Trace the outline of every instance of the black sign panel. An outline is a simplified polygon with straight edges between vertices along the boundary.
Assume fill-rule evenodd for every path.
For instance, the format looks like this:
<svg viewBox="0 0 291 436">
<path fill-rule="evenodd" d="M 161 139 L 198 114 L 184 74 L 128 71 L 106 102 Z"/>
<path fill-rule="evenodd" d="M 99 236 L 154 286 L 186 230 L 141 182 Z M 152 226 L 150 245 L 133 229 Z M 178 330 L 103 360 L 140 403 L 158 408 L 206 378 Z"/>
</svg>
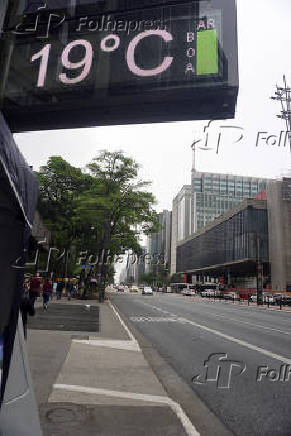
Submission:
<svg viewBox="0 0 291 436">
<path fill-rule="evenodd" d="M 1 107 L 12 130 L 17 131 L 113 124 L 139 123 L 233 117 L 238 89 L 236 17 L 235 0 L 169 1 L 52 0 L 42 1 L 26 0 L 26 5 L 11 0 L 6 10 L 1 43 Z"/>
</svg>

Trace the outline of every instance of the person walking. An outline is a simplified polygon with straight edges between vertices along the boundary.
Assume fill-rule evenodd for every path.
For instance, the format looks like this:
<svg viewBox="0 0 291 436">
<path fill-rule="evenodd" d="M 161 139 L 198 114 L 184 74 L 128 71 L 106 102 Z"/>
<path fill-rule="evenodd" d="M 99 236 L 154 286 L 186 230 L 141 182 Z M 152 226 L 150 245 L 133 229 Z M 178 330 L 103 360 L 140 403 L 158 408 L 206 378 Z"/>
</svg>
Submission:
<svg viewBox="0 0 291 436">
<path fill-rule="evenodd" d="M 56 293 L 57 295 L 57 300 L 60 300 L 62 296 L 62 292 L 63 290 L 64 284 L 61 278 L 57 283 Z"/>
<path fill-rule="evenodd" d="M 31 278 L 29 284 L 29 297 L 34 308 L 35 301 L 36 301 L 38 297 L 40 292 L 41 280 L 38 274 L 36 276 Z"/>
<path fill-rule="evenodd" d="M 72 296 L 73 286 L 73 282 L 71 278 L 68 281 L 66 286 L 67 290 L 67 297 L 68 301 L 70 301 Z"/>
<path fill-rule="evenodd" d="M 48 309 L 48 304 L 53 291 L 53 285 L 51 280 L 47 278 L 46 278 L 44 283 L 43 286 L 42 292 L 43 296 L 43 309 L 46 310 Z"/>
</svg>

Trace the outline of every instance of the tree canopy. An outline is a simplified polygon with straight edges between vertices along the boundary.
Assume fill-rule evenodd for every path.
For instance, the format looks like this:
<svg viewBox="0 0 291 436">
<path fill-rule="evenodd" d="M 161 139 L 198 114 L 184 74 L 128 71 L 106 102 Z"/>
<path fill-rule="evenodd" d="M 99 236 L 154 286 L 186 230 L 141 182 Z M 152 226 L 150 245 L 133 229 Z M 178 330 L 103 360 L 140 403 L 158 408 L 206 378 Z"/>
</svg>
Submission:
<svg viewBox="0 0 291 436">
<path fill-rule="evenodd" d="M 138 179 L 139 164 L 121 151 L 111 152 L 103 150 L 83 169 L 74 167 L 62 158 L 58 156 L 50 157 L 46 166 L 41 167 L 38 174 L 40 183 L 39 210 L 48 228 L 52 231 L 53 243 L 59 249 L 69 249 L 73 252 L 87 251 L 93 255 L 103 250 L 105 246 L 110 249 L 110 255 L 118 254 L 129 248 L 140 254 L 140 235 L 157 231 L 159 227 L 157 214 L 154 209 L 155 199 L 152 193 L 148 189 L 151 183 Z"/>
</svg>

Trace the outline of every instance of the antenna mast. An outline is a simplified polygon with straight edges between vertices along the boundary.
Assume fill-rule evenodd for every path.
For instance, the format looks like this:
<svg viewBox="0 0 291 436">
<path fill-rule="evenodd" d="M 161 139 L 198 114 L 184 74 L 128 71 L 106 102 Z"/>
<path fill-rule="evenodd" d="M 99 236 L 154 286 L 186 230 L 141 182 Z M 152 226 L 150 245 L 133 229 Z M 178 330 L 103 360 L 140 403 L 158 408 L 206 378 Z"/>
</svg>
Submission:
<svg viewBox="0 0 291 436">
<path fill-rule="evenodd" d="M 280 101 L 281 105 L 281 112 L 277 117 L 281 119 L 285 120 L 287 132 L 288 139 L 290 147 L 290 153 L 291 151 L 291 88 L 287 86 L 287 83 L 285 75 L 283 76 L 283 80 L 284 86 L 279 88 L 276 84 L 276 89 L 275 96 L 272 96 L 271 99 L 274 100 Z"/>
</svg>

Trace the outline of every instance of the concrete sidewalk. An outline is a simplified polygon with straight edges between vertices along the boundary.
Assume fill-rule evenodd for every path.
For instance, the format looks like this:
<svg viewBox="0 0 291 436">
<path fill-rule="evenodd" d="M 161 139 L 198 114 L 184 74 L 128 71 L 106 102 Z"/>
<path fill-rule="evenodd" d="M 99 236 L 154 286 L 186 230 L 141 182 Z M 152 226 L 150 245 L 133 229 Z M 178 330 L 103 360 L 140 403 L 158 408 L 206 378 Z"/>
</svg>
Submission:
<svg viewBox="0 0 291 436">
<path fill-rule="evenodd" d="M 179 405 L 167 396 L 167 394 L 146 360 L 137 342 L 110 303 L 99 304 L 90 302 L 66 301 L 61 300 L 50 305 L 47 315 L 51 323 L 58 304 L 67 305 L 66 310 L 73 310 L 73 306 L 78 305 L 86 318 L 89 309 L 86 305 L 98 306 L 100 314 L 100 332 L 36 330 L 28 330 L 28 351 L 44 436 L 123 436 L 154 436 L 159 435 L 172 436 L 199 435 Z"/>
</svg>

